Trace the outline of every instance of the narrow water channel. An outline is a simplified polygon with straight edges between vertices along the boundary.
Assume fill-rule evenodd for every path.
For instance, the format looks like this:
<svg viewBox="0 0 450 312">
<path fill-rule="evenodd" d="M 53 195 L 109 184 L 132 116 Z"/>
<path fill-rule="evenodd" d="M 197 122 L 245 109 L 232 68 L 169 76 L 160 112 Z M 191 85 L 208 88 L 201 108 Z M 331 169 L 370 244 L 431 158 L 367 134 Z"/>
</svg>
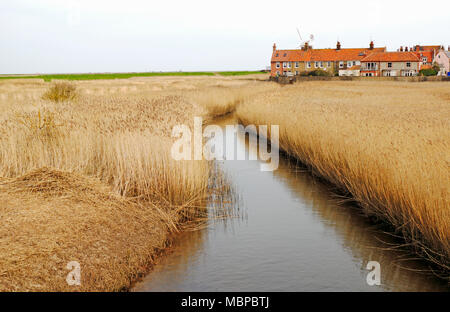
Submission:
<svg viewBox="0 0 450 312">
<path fill-rule="evenodd" d="M 428 269 L 423 262 L 411 260 L 412 256 L 400 251 L 393 250 L 393 238 L 373 226 L 352 206 L 339 205 L 328 187 L 320 183 L 290 161 L 281 156 L 278 171 L 260 171 L 260 160 L 226 160 L 217 162 L 233 185 L 240 199 L 236 204 L 245 216 L 221 222 L 212 219 L 209 227 L 200 231 L 184 233 L 177 238 L 169 253 L 162 257 L 152 272 L 134 287 L 133 291 L 448 291 L 448 284 L 423 271 Z M 381 266 L 381 285 L 369 286 L 366 280 L 369 271 L 366 266 L 369 261 L 378 261 Z M 215 122 L 223 127 L 237 122 L 232 116 Z M 248 142 L 237 139 L 237 149 L 248 149 Z"/>
</svg>

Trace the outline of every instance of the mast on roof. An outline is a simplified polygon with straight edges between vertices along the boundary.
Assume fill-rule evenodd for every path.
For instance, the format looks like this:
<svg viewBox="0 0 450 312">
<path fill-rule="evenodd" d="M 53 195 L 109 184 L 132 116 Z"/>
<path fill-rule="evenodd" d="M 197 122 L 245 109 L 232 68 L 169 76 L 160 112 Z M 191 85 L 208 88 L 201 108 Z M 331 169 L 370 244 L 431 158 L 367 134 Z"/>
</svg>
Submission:
<svg viewBox="0 0 450 312">
<path fill-rule="evenodd" d="M 306 51 L 307 50 L 312 48 L 311 43 L 314 39 L 314 35 L 312 33 L 309 37 L 309 40 L 303 40 L 300 32 L 298 28 L 297 29 L 297 33 L 299 37 L 300 41 L 300 45 L 296 48 L 299 48 Z"/>
</svg>

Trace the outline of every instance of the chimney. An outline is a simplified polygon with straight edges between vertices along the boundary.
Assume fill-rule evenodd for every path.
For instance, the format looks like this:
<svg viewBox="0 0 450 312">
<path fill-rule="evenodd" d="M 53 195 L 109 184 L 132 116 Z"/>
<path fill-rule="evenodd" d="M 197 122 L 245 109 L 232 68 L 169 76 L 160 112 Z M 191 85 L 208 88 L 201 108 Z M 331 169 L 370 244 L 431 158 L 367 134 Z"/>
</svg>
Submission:
<svg viewBox="0 0 450 312">
<path fill-rule="evenodd" d="M 274 42 L 273 47 L 273 52 L 277 51 L 276 50 L 276 44 Z"/>
<path fill-rule="evenodd" d="M 373 50 L 374 48 L 374 44 L 372 40 L 370 43 L 370 50 Z"/>
<path fill-rule="evenodd" d="M 400 52 L 403 52 L 403 46 L 400 47 Z"/>
<path fill-rule="evenodd" d="M 340 50 L 341 49 L 341 45 L 339 41 L 337 41 L 336 48 L 336 50 Z"/>
<path fill-rule="evenodd" d="M 408 52 L 408 47 L 405 47 L 405 51 Z"/>
<path fill-rule="evenodd" d="M 304 45 L 304 50 L 307 51 L 308 51 L 309 47 L 309 43 L 307 42 L 305 42 Z"/>
</svg>

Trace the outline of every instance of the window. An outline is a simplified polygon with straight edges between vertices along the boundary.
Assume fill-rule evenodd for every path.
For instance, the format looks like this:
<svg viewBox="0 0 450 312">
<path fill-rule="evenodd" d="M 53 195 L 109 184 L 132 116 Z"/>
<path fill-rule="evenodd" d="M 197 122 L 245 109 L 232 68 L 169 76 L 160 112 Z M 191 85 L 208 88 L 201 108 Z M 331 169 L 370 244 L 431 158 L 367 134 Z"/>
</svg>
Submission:
<svg viewBox="0 0 450 312">
<path fill-rule="evenodd" d="M 283 68 L 286 68 L 287 66 L 287 62 L 283 62 Z"/>
<path fill-rule="evenodd" d="M 416 73 L 412 70 L 406 70 L 408 71 L 404 71 L 403 75 L 408 77 L 413 76 L 414 76 L 414 73 Z"/>
<path fill-rule="evenodd" d="M 427 57 L 423 57 L 422 60 L 423 63 L 427 63 Z"/>
<path fill-rule="evenodd" d="M 347 66 L 348 68 L 352 67 L 352 62 L 350 61 L 347 62 Z"/>
<path fill-rule="evenodd" d="M 386 65 L 388 65 L 388 68 L 392 68 L 392 63 L 390 62 Z"/>
<path fill-rule="evenodd" d="M 331 67 L 331 62 L 329 60 L 327 63 L 327 67 Z"/>
<path fill-rule="evenodd" d="M 295 75 L 299 75 L 299 72 L 297 71 L 295 71 Z"/>
<path fill-rule="evenodd" d="M 286 57 L 287 55 L 287 53 L 283 53 L 285 54 L 282 56 Z"/>
<path fill-rule="evenodd" d="M 319 62 L 316 61 L 315 64 L 315 68 L 318 68 L 319 66 Z"/>
<path fill-rule="evenodd" d="M 277 54 L 274 56 L 278 57 L 279 55 L 279 53 L 275 53 Z"/>
<path fill-rule="evenodd" d="M 277 62 L 276 64 L 276 68 L 280 68 L 280 62 Z"/>
<path fill-rule="evenodd" d="M 278 71 L 276 71 L 276 75 L 279 76 L 280 74 L 280 72 Z"/>
<path fill-rule="evenodd" d="M 341 61 L 339 63 L 339 68 L 343 68 L 344 67 L 344 63 L 345 62 Z"/>
<path fill-rule="evenodd" d="M 286 63 L 288 64 L 287 67 L 290 68 L 291 68 L 291 62 Z"/>
<path fill-rule="evenodd" d="M 353 66 L 357 65 L 355 60 L 354 62 L 353 60 Z"/>
<path fill-rule="evenodd" d="M 299 62 L 295 62 L 295 68 L 298 68 L 299 66 Z"/>
<path fill-rule="evenodd" d="M 307 62 L 307 68 L 311 68 L 311 62 Z"/>
<path fill-rule="evenodd" d="M 376 63 L 372 62 L 368 62 L 367 64 L 366 62 L 365 68 L 367 68 L 369 70 L 376 70 L 377 68 Z"/>
<path fill-rule="evenodd" d="M 323 68 L 323 64 L 322 60 L 319 64 L 319 67 L 322 68 Z"/>
<path fill-rule="evenodd" d="M 407 62 L 406 65 L 406 67 L 411 67 L 411 63 L 409 62 Z"/>
</svg>

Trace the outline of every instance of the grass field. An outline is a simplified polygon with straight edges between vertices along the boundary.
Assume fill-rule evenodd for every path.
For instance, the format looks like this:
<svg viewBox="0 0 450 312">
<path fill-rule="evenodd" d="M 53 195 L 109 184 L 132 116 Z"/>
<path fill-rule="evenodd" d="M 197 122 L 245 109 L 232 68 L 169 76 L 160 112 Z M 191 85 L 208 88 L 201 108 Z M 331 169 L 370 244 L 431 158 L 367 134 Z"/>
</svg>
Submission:
<svg viewBox="0 0 450 312">
<path fill-rule="evenodd" d="M 450 178 L 449 174 L 450 156 L 450 90 L 447 82 L 428 83 L 386 82 L 367 81 L 363 82 L 308 82 L 283 87 L 278 90 L 259 94 L 238 107 L 237 114 L 243 124 L 274 124 L 280 127 L 280 147 L 310 168 L 314 174 L 329 181 L 347 194 L 347 198 L 355 200 L 360 204 L 366 214 L 391 225 L 396 234 L 406 238 L 406 244 L 419 254 L 438 265 L 447 277 L 450 267 Z"/>
<path fill-rule="evenodd" d="M 73 82 L 77 95 L 58 102 L 42 99 L 49 89 L 49 83 L 33 80 L 5 80 L 0 83 L 0 214 L 2 225 L 0 229 L 0 261 L 1 291 L 126 290 L 136 278 L 148 270 L 153 260 L 167 245 L 171 234 L 201 226 L 206 217 L 205 201 L 212 190 L 208 188 L 211 166 L 209 161 L 174 161 L 170 155 L 172 126 L 179 124 L 193 125 L 194 116 L 203 116 L 206 121 L 235 107 L 229 103 L 238 103 L 258 89 L 255 81 L 226 79 L 219 77 L 192 77 L 187 80 L 182 77 L 160 77 L 124 80 Z M 82 284 L 74 288 L 66 283 L 67 265 L 71 261 L 77 261 L 81 264 Z M 217 186 L 221 192 L 228 186 L 224 183 Z"/>
<path fill-rule="evenodd" d="M 33 75 L 8 75 L 0 76 L 0 80 L 9 79 L 42 79 L 47 82 L 54 80 L 96 80 L 103 79 L 107 80 L 114 79 L 126 79 L 136 77 L 153 77 L 176 76 L 215 76 L 213 75 L 232 76 L 250 75 L 259 74 L 265 74 L 259 71 L 228 71 L 226 72 L 158 72 L 136 73 L 96 73 L 74 74 L 55 74 Z"/>
</svg>

